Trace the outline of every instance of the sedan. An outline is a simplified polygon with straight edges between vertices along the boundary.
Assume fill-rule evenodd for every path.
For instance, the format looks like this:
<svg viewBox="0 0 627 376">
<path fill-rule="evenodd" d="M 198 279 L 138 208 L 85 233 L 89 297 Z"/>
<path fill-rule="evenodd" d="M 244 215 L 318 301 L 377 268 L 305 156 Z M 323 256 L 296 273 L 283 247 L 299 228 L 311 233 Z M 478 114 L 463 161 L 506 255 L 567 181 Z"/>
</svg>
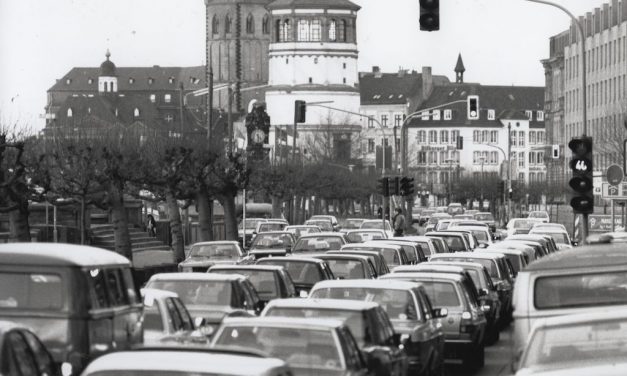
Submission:
<svg viewBox="0 0 627 376">
<path fill-rule="evenodd" d="M 270 257 L 257 260 L 257 265 L 274 265 L 284 267 L 293 281 L 299 296 L 306 297 L 313 286 L 318 282 L 322 280 L 335 279 L 334 275 L 326 261 L 317 258 L 295 257 Z"/>
<path fill-rule="evenodd" d="M 344 245 L 348 243 L 348 241 L 344 234 L 336 232 L 323 232 L 321 233 L 316 233 L 304 235 L 299 238 L 292 250 L 293 253 L 319 252 L 323 252 L 331 250 L 339 250 Z"/>
<path fill-rule="evenodd" d="M 321 230 L 318 226 L 310 225 L 289 225 L 284 228 L 284 231 L 291 232 L 294 237 L 297 240 L 303 235 L 311 233 L 317 233 L 321 232 Z"/>
<path fill-rule="evenodd" d="M 57 376 L 62 375 L 59 368 L 48 351 L 36 335 L 28 329 L 16 323 L 8 321 L 0 321 L 0 375 Z M 67 366 L 66 362 L 63 367 Z"/>
<path fill-rule="evenodd" d="M 274 299 L 290 298 L 296 296 L 296 288 L 288 272 L 282 266 L 264 265 L 227 265 L 223 266 L 214 266 L 209 269 L 208 273 L 231 274 L 240 274 L 246 276 L 255 288 L 258 294 L 260 299 L 264 304 Z"/>
<path fill-rule="evenodd" d="M 271 255 L 285 255 L 291 252 L 295 242 L 295 238 L 290 232 L 284 231 L 273 231 L 271 232 L 265 232 L 257 234 L 251 244 L 249 250 L 249 255 L 255 258 L 265 257 Z"/>
<path fill-rule="evenodd" d="M 184 272 L 206 272 L 209 267 L 220 264 L 229 264 L 252 263 L 252 258 L 245 253 L 237 241 L 208 241 L 193 244 L 186 259 L 178 265 L 178 270 Z"/>
<path fill-rule="evenodd" d="M 331 254 L 328 253 L 320 255 L 316 255 L 313 257 L 321 259 L 327 262 L 333 273 L 338 279 L 375 279 L 377 276 L 376 270 L 374 265 L 367 256 L 344 254 Z"/>
<path fill-rule="evenodd" d="M 142 289 L 141 294 L 143 298 L 144 308 L 143 316 L 144 328 L 144 344 L 158 344 L 163 340 L 171 336 L 179 337 L 180 336 L 186 337 L 191 335 L 195 328 L 193 320 L 187 309 L 179 298 L 177 294 L 169 291 L 152 289 Z"/>
<path fill-rule="evenodd" d="M 380 229 L 384 230 L 388 238 L 392 238 L 394 236 L 394 232 L 392 227 L 389 221 L 376 220 L 372 219 L 373 220 L 367 220 L 363 221 L 360 227 L 360 229 Z"/>
</svg>

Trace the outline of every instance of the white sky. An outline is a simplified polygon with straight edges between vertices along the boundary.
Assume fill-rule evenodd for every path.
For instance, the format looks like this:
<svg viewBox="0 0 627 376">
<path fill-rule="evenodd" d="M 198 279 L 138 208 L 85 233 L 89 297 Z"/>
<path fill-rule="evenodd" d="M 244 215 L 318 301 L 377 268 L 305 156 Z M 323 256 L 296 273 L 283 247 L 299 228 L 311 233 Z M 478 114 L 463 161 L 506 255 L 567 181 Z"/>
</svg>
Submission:
<svg viewBox="0 0 627 376">
<path fill-rule="evenodd" d="M 204 61 L 204 0 L 0 0 L 0 122 L 16 122 L 35 130 L 43 128 L 43 120 L 38 117 L 44 112 L 47 90 L 74 66 L 98 67 L 103 60 L 107 47 L 112 51 L 111 60 L 118 66 L 182 66 L 201 65 Z M 570 21 L 567 15 L 556 8 L 523 0 L 440 0 L 440 32 L 419 32 L 419 0 L 352 0 L 363 8 L 358 13 L 358 47 L 360 51 L 359 71 L 370 71 L 373 65 L 379 65 L 383 71 L 392 72 L 401 67 L 420 71 L 422 66 L 431 66 L 434 74 L 445 75 L 454 80 L 454 69 L 458 53 L 462 54 L 465 67 L 465 81 L 499 85 L 544 85 L 544 73 L 540 60 L 548 57 L 549 37 L 567 29 Z M 583 15 L 609 0 L 552 0 L 566 7 L 576 16 Z"/>
</svg>

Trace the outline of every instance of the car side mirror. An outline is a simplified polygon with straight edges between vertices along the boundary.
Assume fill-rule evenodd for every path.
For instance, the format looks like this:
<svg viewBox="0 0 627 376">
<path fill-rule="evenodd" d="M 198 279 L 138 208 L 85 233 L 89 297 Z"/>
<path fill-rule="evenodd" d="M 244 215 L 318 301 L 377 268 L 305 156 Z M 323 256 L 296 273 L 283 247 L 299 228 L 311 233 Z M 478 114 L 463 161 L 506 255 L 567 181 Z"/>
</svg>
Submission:
<svg viewBox="0 0 627 376">
<path fill-rule="evenodd" d="M 433 309 L 432 313 L 435 318 L 443 318 L 448 316 L 448 309 L 443 307 L 441 308 L 437 308 Z"/>
<path fill-rule="evenodd" d="M 571 241 L 571 245 L 574 246 L 578 246 L 578 242 L 576 241 Z"/>
<path fill-rule="evenodd" d="M 200 328 L 206 325 L 206 319 L 203 317 L 195 317 L 194 321 L 194 325 L 196 329 Z"/>
<path fill-rule="evenodd" d="M 486 243 L 481 242 L 483 243 L 479 243 L 479 248 L 480 248 L 484 249 L 488 247 L 488 244 Z"/>
<path fill-rule="evenodd" d="M 488 289 L 484 288 L 483 288 L 479 290 L 479 296 L 487 296 L 489 293 Z"/>
</svg>

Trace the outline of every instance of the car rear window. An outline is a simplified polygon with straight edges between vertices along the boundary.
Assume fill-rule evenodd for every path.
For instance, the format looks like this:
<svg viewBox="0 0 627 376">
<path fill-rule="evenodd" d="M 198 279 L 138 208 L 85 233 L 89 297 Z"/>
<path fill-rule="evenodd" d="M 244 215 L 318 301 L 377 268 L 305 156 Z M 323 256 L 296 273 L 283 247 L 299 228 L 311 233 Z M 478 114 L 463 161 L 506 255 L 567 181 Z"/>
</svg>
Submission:
<svg viewBox="0 0 627 376">
<path fill-rule="evenodd" d="M 361 262 L 355 260 L 337 259 L 333 259 L 325 258 L 325 260 L 328 264 L 331 270 L 336 277 L 342 279 L 358 279 L 365 278 L 365 272 L 363 266 Z"/>
<path fill-rule="evenodd" d="M 536 280 L 534 287 L 534 306 L 538 309 L 579 308 L 612 305 L 627 305 L 627 271 L 617 271 L 615 272 L 593 273 L 559 276 L 541 277 Z"/>
<path fill-rule="evenodd" d="M 457 291 L 453 283 L 448 282 L 428 281 L 422 281 L 426 294 L 427 294 L 432 304 L 437 307 L 457 307 L 461 306 L 461 302 L 457 293 Z"/>
<path fill-rule="evenodd" d="M 47 310 L 61 310 L 64 305 L 64 298 L 62 280 L 61 276 L 56 274 L 28 273 L 14 273 L 0 272 L 0 309 L 24 309 Z"/>
</svg>

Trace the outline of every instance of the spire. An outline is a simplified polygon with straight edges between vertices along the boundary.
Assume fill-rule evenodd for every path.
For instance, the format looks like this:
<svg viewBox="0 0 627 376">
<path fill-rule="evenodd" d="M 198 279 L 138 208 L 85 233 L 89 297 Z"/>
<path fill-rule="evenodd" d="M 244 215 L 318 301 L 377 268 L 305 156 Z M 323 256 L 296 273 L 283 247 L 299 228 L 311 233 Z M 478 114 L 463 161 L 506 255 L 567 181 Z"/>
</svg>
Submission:
<svg viewBox="0 0 627 376">
<path fill-rule="evenodd" d="M 465 71 L 465 68 L 462 60 L 461 53 L 459 53 L 457 61 L 455 68 L 456 76 L 456 83 L 463 83 L 463 75 Z"/>
<path fill-rule="evenodd" d="M 107 48 L 105 55 L 107 60 L 108 61 L 111 55 L 110 50 Z"/>
</svg>

